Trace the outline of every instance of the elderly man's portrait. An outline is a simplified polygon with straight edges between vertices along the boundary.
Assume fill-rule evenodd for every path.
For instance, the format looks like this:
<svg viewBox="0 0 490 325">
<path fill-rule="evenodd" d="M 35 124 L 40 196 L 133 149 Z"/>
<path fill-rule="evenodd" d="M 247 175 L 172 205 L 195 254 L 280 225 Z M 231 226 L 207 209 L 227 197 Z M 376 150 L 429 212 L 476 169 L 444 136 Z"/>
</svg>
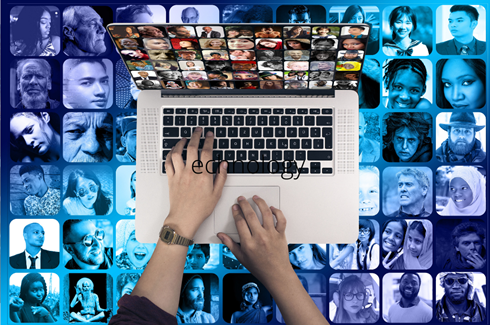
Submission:
<svg viewBox="0 0 490 325">
<path fill-rule="evenodd" d="M 63 187 L 64 191 L 62 200 L 63 212 L 72 215 L 107 215 L 111 213 L 114 204 L 113 193 L 114 193 L 113 186 L 112 170 L 107 166 L 99 165 L 97 166 L 71 166 L 65 167 L 63 175 Z"/>
<path fill-rule="evenodd" d="M 427 323 L 432 320 L 433 308 L 432 276 L 427 273 L 406 272 L 404 273 L 388 273 L 383 278 L 383 298 L 382 302 L 383 318 L 387 323 Z"/>
<path fill-rule="evenodd" d="M 60 212 L 60 195 L 61 179 L 60 170 L 55 165 L 47 165 L 30 164 L 26 165 L 17 165 L 11 168 L 10 173 L 10 210 L 15 215 L 39 216 L 56 215 Z"/>
<path fill-rule="evenodd" d="M 15 323 L 56 323 L 60 318 L 60 279 L 56 273 L 42 273 L 32 272 L 30 273 L 15 273 L 11 275 L 8 285 L 9 289 L 8 302 L 8 307 L 10 311 L 10 320 Z"/>
<path fill-rule="evenodd" d="M 61 154 L 60 121 L 59 117 L 56 113 L 38 112 L 19 112 L 10 115 L 10 157 L 15 162 L 52 162 L 56 161 L 60 158 Z"/>
<path fill-rule="evenodd" d="M 112 48 L 109 36 L 106 32 L 105 27 L 108 23 L 112 23 L 112 12 L 111 8 L 103 6 L 69 6 L 63 10 L 62 32 L 63 34 L 63 52 L 68 56 L 100 56 L 108 54 Z"/>
<path fill-rule="evenodd" d="M 335 323 L 375 323 L 379 319 L 380 311 L 380 281 L 377 275 L 373 273 L 354 274 L 344 273 L 334 273 L 329 280 L 329 284 L 330 292 L 329 296 L 330 314 L 330 320 Z"/>
<path fill-rule="evenodd" d="M 437 267 L 447 270 L 474 270 L 486 268 L 487 263 L 487 248 L 486 225 L 483 220 L 473 219 L 466 220 L 460 219 L 443 219 L 437 223 L 435 235 L 436 259 L 436 263 Z"/>
<path fill-rule="evenodd" d="M 432 124 L 432 116 L 427 113 L 404 113 L 397 112 L 393 113 L 388 113 L 383 116 L 382 125 L 383 149 L 383 157 L 386 162 L 427 162 L 431 160 L 432 156 L 432 139 L 433 135 Z"/>
<path fill-rule="evenodd" d="M 223 318 L 226 322 L 233 323 L 266 323 L 272 320 L 273 313 L 272 310 L 272 298 L 265 286 L 261 283 L 251 274 L 227 274 L 223 279 Z"/>
<path fill-rule="evenodd" d="M 116 174 L 116 188 L 118 188 L 116 201 L 117 203 L 116 210 L 119 214 L 128 216 L 135 215 L 136 211 L 135 207 L 136 205 L 136 165 L 130 166 L 121 166 L 117 169 Z"/>
<path fill-rule="evenodd" d="M 137 119 L 136 112 L 129 112 L 118 115 L 116 119 L 116 158 L 121 162 L 136 162 L 136 147 L 137 133 L 136 129 Z"/>
<path fill-rule="evenodd" d="M 440 182 L 438 190 L 439 194 L 437 200 L 438 205 L 437 212 L 442 216 L 480 216 L 484 214 L 486 210 L 486 199 L 485 195 L 486 181 L 486 170 L 480 166 L 441 166 L 438 170 L 445 172 L 444 178 L 444 182 Z"/>
<path fill-rule="evenodd" d="M 483 108 L 486 103 L 486 62 L 480 59 L 466 59 L 455 58 L 451 59 L 442 59 L 437 62 L 436 67 L 436 102 L 438 107 L 443 108 L 466 109 L 476 109 Z"/>
<path fill-rule="evenodd" d="M 10 11 L 10 50 L 13 56 L 54 56 L 58 54 L 61 49 L 59 23 L 60 25 L 60 13 L 58 8 L 54 6 L 15 6 Z"/>
<path fill-rule="evenodd" d="M 10 224 L 9 234 L 10 258 L 9 258 L 11 267 L 17 269 L 53 269 L 59 266 L 60 252 L 59 244 L 60 240 L 59 225 L 58 221 L 54 219 L 14 219 Z"/>
<path fill-rule="evenodd" d="M 376 215 L 379 211 L 380 201 L 380 176 L 378 168 L 374 166 L 367 166 L 363 165 L 359 167 L 359 216 L 372 216 Z"/>
<path fill-rule="evenodd" d="M 433 200 L 433 180 L 432 171 L 427 167 L 389 167 L 384 169 L 383 176 L 383 213 L 390 218 L 398 217 L 407 218 L 424 218 L 429 216 L 433 210 L 432 204 Z"/>
<path fill-rule="evenodd" d="M 113 101 L 113 69 L 112 62 L 108 59 L 67 59 L 63 65 L 63 105 L 68 108 L 93 109 L 98 109 L 111 108 Z"/>
<path fill-rule="evenodd" d="M 70 219 L 64 222 L 62 235 L 63 245 L 63 263 L 67 269 L 74 270 L 84 269 L 85 270 L 98 270 L 109 269 L 113 264 L 113 227 L 108 219 Z"/>
<path fill-rule="evenodd" d="M 273 15 L 272 8 L 267 5 L 226 5 L 222 10 L 222 23 L 273 23 Z"/>
<path fill-rule="evenodd" d="M 225 32 L 224 31 L 223 26 L 219 26 L 205 25 L 207 26 L 202 26 L 196 27 L 196 29 L 200 38 L 221 38 L 225 36 Z M 199 35 L 199 31 L 201 31 L 200 33 Z"/>
<path fill-rule="evenodd" d="M 83 112 L 71 112 L 65 114 L 63 118 L 63 158 L 68 162 L 106 162 L 112 159 L 113 135 L 113 120 L 112 115 L 108 113 Z"/>
<path fill-rule="evenodd" d="M 145 269 L 150 259 L 155 248 L 156 244 L 152 243 L 141 243 L 137 241 L 135 230 L 135 219 L 130 220 L 120 220 L 116 226 L 116 264 L 120 269 L 127 270 L 140 270 Z"/>
<path fill-rule="evenodd" d="M 187 23 L 191 24 L 202 23 L 219 23 L 219 10 L 217 6 L 211 5 L 194 5 L 190 6 L 186 5 L 175 5 L 170 8 L 169 15 L 169 23 Z M 201 33 L 201 28 L 197 28 L 200 35 Z"/>
<path fill-rule="evenodd" d="M 470 4 L 443 5 L 438 7 L 436 13 L 436 21 L 437 25 L 442 27 L 436 29 L 436 48 L 438 53 L 442 55 L 479 55 L 484 54 L 486 47 L 486 15 L 485 6 L 475 4 Z"/>
<path fill-rule="evenodd" d="M 11 64 L 10 73 L 10 103 L 14 108 L 25 109 L 52 109 L 57 108 L 60 104 L 59 100 L 60 98 L 60 71 L 59 62 L 52 60 L 48 60 L 47 59 L 27 59 L 13 60 Z"/>
<path fill-rule="evenodd" d="M 67 274 L 64 278 L 63 320 L 70 323 L 107 323 L 112 316 L 113 296 L 113 279 L 111 275 L 102 273 L 77 273 L 75 274 Z"/>
<path fill-rule="evenodd" d="M 120 23 L 166 23 L 166 12 L 165 8 L 161 5 L 139 5 L 129 5 L 121 6 L 116 8 L 115 17 L 115 22 Z"/>
<path fill-rule="evenodd" d="M 178 323 L 214 323 L 219 317 L 219 304 L 220 296 L 219 281 L 217 276 L 213 274 L 200 274 L 184 273 L 182 281 L 181 292 L 179 301 L 179 305 L 176 316 Z"/>
<path fill-rule="evenodd" d="M 436 119 L 436 150 L 436 157 L 438 161 L 446 163 L 479 163 L 486 159 L 486 140 L 485 133 L 486 119 L 484 114 L 478 112 L 474 113 L 470 112 L 456 112 L 452 113 L 439 113 Z"/>
<path fill-rule="evenodd" d="M 435 289 L 436 287 L 435 298 L 436 302 L 435 307 L 435 318 L 440 322 L 467 322 L 482 323 L 487 319 L 486 315 L 487 299 L 487 286 L 485 274 L 478 272 L 464 272 L 459 271 L 455 272 L 442 272 L 438 274 L 435 280 Z"/>
<path fill-rule="evenodd" d="M 185 266 L 184 270 L 207 270 L 214 269 L 218 266 L 219 262 L 219 253 L 220 247 L 216 244 L 195 244 L 189 247 L 187 254 Z"/>
<path fill-rule="evenodd" d="M 379 159 L 381 151 L 381 147 L 380 142 L 381 140 L 379 122 L 379 118 L 378 114 L 369 112 L 359 112 L 359 162 L 375 162 Z"/>
<path fill-rule="evenodd" d="M 324 7 L 319 5 L 282 5 L 277 8 L 276 13 L 276 21 L 282 23 L 289 23 L 297 24 L 305 23 L 303 24 L 312 23 L 324 23 L 326 20 L 326 11 Z"/>
<path fill-rule="evenodd" d="M 327 285 L 325 276 L 321 274 L 317 273 L 306 273 L 304 274 L 298 274 L 298 277 L 306 291 L 310 296 L 313 301 L 317 307 L 322 313 L 323 315 L 327 314 L 328 303 L 326 293 L 326 289 Z M 281 323 L 286 323 L 280 311 L 276 304 L 275 311 L 276 309 L 276 317 L 277 321 Z"/>
</svg>

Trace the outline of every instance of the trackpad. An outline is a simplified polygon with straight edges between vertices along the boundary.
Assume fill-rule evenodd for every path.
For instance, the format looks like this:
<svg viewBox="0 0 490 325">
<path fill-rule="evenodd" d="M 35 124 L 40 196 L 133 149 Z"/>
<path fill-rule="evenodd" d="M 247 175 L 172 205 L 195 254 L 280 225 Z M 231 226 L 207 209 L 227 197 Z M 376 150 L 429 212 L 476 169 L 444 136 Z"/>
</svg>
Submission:
<svg viewBox="0 0 490 325">
<path fill-rule="evenodd" d="M 215 233 L 223 232 L 231 236 L 236 241 L 238 237 L 238 233 L 235 224 L 231 208 L 233 204 L 238 203 L 236 199 L 240 196 L 244 196 L 250 204 L 258 217 L 262 225 L 262 215 L 258 207 L 253 200 L 252 198 L 255 194 L 264 199 L 268 207 L 273 206 L 280 209 L 280 192 L 278 186 L 258 187 L 254 187 L 240 186 L 242 187 L 225 186 L 223 189 L 222 195 L 214 211 L 215 215 Z"/>
</svg>

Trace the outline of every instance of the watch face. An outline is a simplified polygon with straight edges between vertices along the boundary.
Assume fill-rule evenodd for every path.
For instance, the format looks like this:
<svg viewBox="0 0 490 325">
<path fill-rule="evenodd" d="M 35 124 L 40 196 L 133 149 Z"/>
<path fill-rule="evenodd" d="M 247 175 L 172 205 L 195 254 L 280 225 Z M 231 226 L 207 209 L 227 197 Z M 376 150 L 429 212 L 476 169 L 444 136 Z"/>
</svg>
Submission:
<svg viewBox="0 0 490 325">
<path fill-rule="evenodd" d="M 166 242 L 170 242 L 172 240 L 173 236 L 173 231 L 169 229 L 164 229 L 162 236 L 163 236 L 163 240 Z"/>
</svg>

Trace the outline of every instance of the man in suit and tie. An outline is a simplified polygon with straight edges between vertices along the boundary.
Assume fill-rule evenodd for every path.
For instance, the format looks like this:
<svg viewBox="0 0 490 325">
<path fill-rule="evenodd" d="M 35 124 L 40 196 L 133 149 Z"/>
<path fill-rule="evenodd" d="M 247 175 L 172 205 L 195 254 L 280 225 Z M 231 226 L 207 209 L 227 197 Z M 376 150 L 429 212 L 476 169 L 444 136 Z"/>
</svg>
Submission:
<svg viewBox="0 0 490 325">
<path fill-rule="evenodd" d="M 212 27 L 208 26 L 204 26 L 206 27 L 202 27 L 203 32 L 201 34 L 201 38 L 220 38 L 221 36 L 220 32 L 216 31 L 212 31 Z"/>
<path fill-rule="evenodd" d="M 44 243 L 45 233 L 43 227 L 37 223 L 30 223 L 24 227 L 23 234 L 26 246 L 25 251 L 19 254 L 10 257 L 10 263 L 13 268 L 20 269 L 53 269 L 57 267 L 59 263 L 59 252 L 55 252 L 42 249 Z"/>
<path fill-rule="evenodd" d="M 477 39 L 473 36 L 474 30 L 478 24 L 479 13 L 475 7 L 468 5 L 453 5 L 450 9 L 449 22 L 448 27 L 451 33 L 454 38 L 447 41 L 436 44 L 436 47 L 439 54 L 444 55 L 479 55 L 484 53 L 486 48 L 486 43 Z"/>
<path fill-rule="evenodd" d="M 157 77 L 155 76 L 150 76 L 149 72 L 144 71 L 140 71 L 138 72 L 137 72 L 139 76 L 135 76 L 134 79 L 137 80 L 142 80 L 140 81 L 147 80 L 157 80 Z"/>
</svg>

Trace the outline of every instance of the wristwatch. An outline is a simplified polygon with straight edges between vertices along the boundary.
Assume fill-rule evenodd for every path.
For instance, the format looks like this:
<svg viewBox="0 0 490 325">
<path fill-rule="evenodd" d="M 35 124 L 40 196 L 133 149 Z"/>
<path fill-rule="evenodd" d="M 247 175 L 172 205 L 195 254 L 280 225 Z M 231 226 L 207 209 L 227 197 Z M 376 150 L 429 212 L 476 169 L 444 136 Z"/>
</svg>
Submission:
<svg viewBox="0 0 490 325">
<path fill-rule="evenodd" d="M 162 241 L 167 244 L 171 245 L 175 244 L 185 246 L 187 247 L 194 244 L 194 241 L 181 236 L 174 230 L 168 226 L 163 226 L 160 232 L 159 236 Z"/>
</svg>

